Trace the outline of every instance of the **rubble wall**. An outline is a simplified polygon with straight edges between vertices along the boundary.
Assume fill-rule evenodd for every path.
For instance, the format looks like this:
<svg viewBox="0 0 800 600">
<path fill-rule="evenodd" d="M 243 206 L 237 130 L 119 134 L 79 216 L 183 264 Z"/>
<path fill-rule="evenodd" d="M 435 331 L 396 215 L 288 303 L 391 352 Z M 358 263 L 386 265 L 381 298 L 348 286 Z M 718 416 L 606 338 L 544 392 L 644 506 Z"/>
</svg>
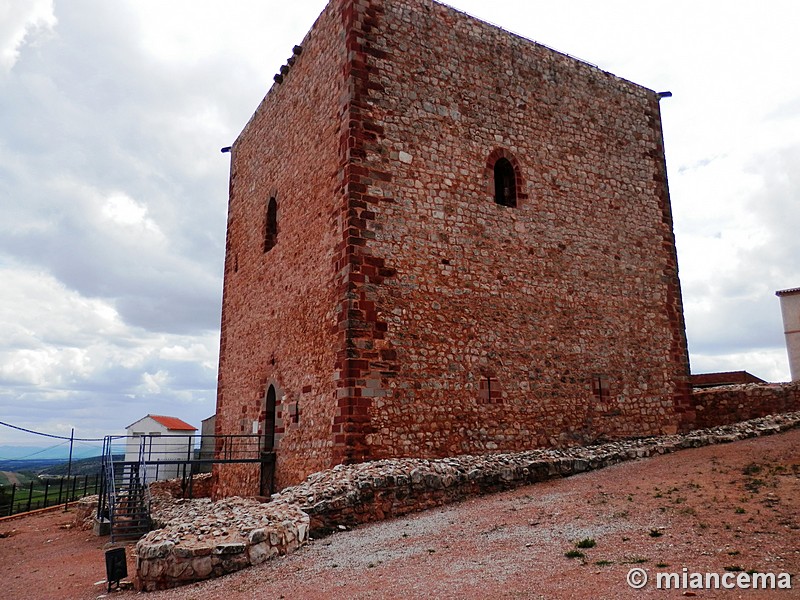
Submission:
<svg viewBox="0 0 800 600">
<path fill-rule="evenodd" d="M 390 459 L 353 465 L 341 465 L 310 476 L 302 483 L 274 495 L 269 503 L 262 504 L 250 499 L 230 498 L 217 502 L 207 500 L 181 500 L 160 507 L 153 514 L 157 529 L 138 541 L 135 583 L 138 589 L 148 591 L 174 587 L 226 574 L 292 552 L 308 541 L 309 535 L 320 536 L 360 524 L 402 515 L 470 497 L 597 469 L 623 462 L 700 446 L 732 442 L 747 438 L 778 433 L 800 426 L 800 411 L 678 435 L 614 442 L 591 447 L 564 449 L 545 449 L 521 453 L 455 457 L 435 460 L 415 459 Z"/>
<path fill-rule="evenodd" d="M 800 382 L 778 384 L 747 384 L 717 387 L 697 390 L 693 392 L 696 416 L 695 427 L 702 428 L 729 424 L 772 414 L 777 414 L 800 410 Z"/>
</svg>

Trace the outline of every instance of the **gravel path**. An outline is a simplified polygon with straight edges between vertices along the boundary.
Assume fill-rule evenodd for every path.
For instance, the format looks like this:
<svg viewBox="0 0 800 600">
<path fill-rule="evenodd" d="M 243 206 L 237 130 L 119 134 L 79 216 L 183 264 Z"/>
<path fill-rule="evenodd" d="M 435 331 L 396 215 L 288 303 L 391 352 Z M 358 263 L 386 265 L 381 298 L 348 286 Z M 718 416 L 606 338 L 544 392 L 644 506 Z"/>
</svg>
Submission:
<svg viewBox="0 0 800 600">
<path fill-rule="evenodd" d="M 147 600 L 265 599 L 470 598 L 683 598 L 683 591 L 648 588 L 636 592 L 626 585 L 626 573 L 635 566 L 654 572 L 727 572 L 725 568 L 792 573 L 793 591 L 696 591 L 702 598 L 799 598 L 800 578 L 800 429 L 778 435 L 683 451 L 477 499 L 341 533 L 315 541 L 293 555 L 216 580 L 146 595 Z M 69 517 L 59 513 L 0 523 L 0 534 L 17 531 L 0 540 L 0 576 L 10 599 L 95 599 L 105 593 L 105 585 L 93 585 L 104 578 L 103 541 L 86 532 L 58 529 Z M 577 550 L 577 541 L 592 539 L 596 546 Z M 110 594 L 123 600 L 136 594 L 129 591 Z M 580 551 L 584 557 L 566 558 L 568 551 Z"/>
</svg>

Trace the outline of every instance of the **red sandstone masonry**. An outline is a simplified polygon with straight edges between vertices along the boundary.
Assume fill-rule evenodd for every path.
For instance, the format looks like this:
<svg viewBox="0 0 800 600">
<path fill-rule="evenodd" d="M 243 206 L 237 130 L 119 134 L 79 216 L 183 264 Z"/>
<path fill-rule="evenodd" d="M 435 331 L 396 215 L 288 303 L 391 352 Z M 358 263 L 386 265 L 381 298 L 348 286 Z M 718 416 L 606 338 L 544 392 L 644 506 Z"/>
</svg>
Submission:
<svg viewBox="0 0 800 600">
<path fill-rule="evenodd" d="M 397 274 L 373 287 L 378 315 L 388 321 L 380 339 L 395 351 L 399 369 L 384 373 L 378 364 L 360 365 L 366 381 L 383 374 L 371 400 L 370 419 L 360 430 L 373 458 L 396 456 L 444 456 L 462 452 L 522 449 L 533 446 L 579 443 L 602 437 L 651 434 L 675 429 L 688 406 L 688 364 L 656 94 L 435 3 L 387 1 L 376 14 L 380 37 L 359 30 L 367 67 L 370 118 L 382 126 L 381 143 L 365 143 L 364 163 L 393 173 L 390 180 L 372 182 L 371 197 L 375 218 L 365 222 L 368 233 L 360 250 L 382 260 Z M 519 167 L 519 204 L 515 210 L 492 203 L 486 157 L 509 156 Z M 478 402 L 480 381 L 494 377 L 503 390 L 502 403 L 487 405 Z M 597 403 L 592 395 L 592 379 L 597 373 L 610 381 L 611 394 Z"/>
<path fill-rule="evenodd" d="M 336 404 L 336 384 L 332 376 L 341 334 L 337 329 L 339 303 L 333 266 L 336 246 L 342 227 L 341 158 L 338 145 L 342 126 L 342 96 L 347 91 L 342 69 L 346 61 L 345 48 L 338 43 L 342 31 L 340 18 L 331 9 L 322 14 L 302 44 L 302 51 L 281 83 L 274 85 L 233 146 L 217 413 L 217 434 L 250 434 L 255 421 L 260 434 L 264 431 L 266 388 L 272 383 L 278 390 L 276 443 L 280 449 L 276 478 L 279 488 L 304 474 L 331 466 L 331 424 Z M 261 493 L 258 465 L 216 465 L 219 483 L 215 496 Z M 267 202 L 275 196 L 278 206 L 278 229 L 275 247 L 264 253 Z M 299 422 L 292 422 L 289 412 L 299 407 Z"/>
<path fill-rule="evenodd" d="M 303 52 L 269 93 L 233 147 L 216 433 L 251 433 L 253 421 L 263 434 L 265 389 L 272 384 L 280 391 L 276 430 L 278 488 L 334 464 L 393 457 L 433 457 L 580 444 L 596 440 L 666 433 L 689 427 L 694 419 L 688 384 L 688 361 L 657 94 L 649 90 L 428 0 L 332 0 L 302 43 Z M 259 493 L 258 467 L 217 466 L 218 495 Z M 501 156 L 515 167 L 517 208 L 494 204 L 492 164 Z M 271 196 L 278 201 L 277 245 L 264 253 L 266 204 Z M 288 418 L 296 406 L 300 419 Z"/>
<path fill-rule="evenodd" d="M 800 411 L 800 382 L 782 384 L 743 384 L 696 390 L 693 395 L 696 412 L 696 428 L 725 425 L 772 414 L 779 414 L 794 411 Z"/>
</svg>

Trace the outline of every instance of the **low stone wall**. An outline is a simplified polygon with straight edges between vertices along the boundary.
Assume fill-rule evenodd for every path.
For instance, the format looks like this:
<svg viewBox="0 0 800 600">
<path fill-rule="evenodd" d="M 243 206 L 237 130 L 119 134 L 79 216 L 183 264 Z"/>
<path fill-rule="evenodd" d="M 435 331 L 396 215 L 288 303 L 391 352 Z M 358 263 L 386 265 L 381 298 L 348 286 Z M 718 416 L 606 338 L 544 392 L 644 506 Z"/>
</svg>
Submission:
<svg viewBox="0 0 800 600">
<path fill-rule="evenodd" d="M 681 449 L 735 441 L 741 439 L 775 433 L 800 425 L 800 412 L 768 417 L 731 425 L 673 435 L 622 441 L 593 446 L 564 449 L 543 449 L 520 453 L 457 457 L 433 460 L 411 459 L 385 460 L 346 466 L 340 465 L 330 470 L 310 475 L 303 483 L 273 495 L 273 501 L 299 506 L 311 519 L 311 535 L 321 535 L 341 528 L 401 515 L 478 495 L 512 488 L 601 468 L 629 460 L 673 452 Z"/>
<path fill-rule="evenodd" d="M 137 588 L 141 590 L 163 589 L 225 574 L 293 551 L 307 541 L 309 534 L 320 535 L 359 524 L 393 517 L 478 495 L 605 467 L 625 461 L 697 447 L 776 433 L 800 426 L 800 411 L 685 434 L 621 441 L 590 447 L 536 450 L 522 453 L 456 457 L 436 460 L 408 459 L 385 460 L 338 467 L 309 476 L 304 483 L 283 490 L 264 505 L 250 499 L 231 498 L 213 503 L 209 500 L 178 500 L 158 508 L 154 515 L 157 526 L 164 527 L 143 537 L 137 545 Z"/>
<path fill-rule="evenodd" d="M 261 563 L 276 556 L 291 553 L 308 540 L 309 517 L 296 506 L 269 503 L 263 504 L 251 499 L 231 498 L 213 503 L 209 499 L 179 501 L 154 513 L 154 524 L 161 528 L 148 534 L 136 544 L 136 575 L 134 583 L 138 590 L 149 591 L 174 587 L 226 574 Z"/>
<path fill-rule="evenodd" d="M 92 529 L 96 515 L 99 502 L 99 495 L 86 496 L 75 502 L 75 525 L 80 528 L 86 530 Z"/>
<path fill-rule="evenodd" d="M 167 495 L 172 498 L 185 498 L 182 479 L 178 478 L 177 479 L 163 480 L 153 482 L 149 484 L 150 493 L 152 497 Z M 191 498 L 210 498 L 212 494 L 213 480 L 211 473 L 206 473 L 192 476 L 191 489 Z M 189 491 L 187 483 L 187 493 Z"/>
<path fill-rule="evenodd" d="M 696 417 L 695 428 L 704 428 L 735 423 L 768 415 L 800 410 L 800 382 L 778 384 L 747 384 L 724 386 L 693 391 Z"/>
</svg>

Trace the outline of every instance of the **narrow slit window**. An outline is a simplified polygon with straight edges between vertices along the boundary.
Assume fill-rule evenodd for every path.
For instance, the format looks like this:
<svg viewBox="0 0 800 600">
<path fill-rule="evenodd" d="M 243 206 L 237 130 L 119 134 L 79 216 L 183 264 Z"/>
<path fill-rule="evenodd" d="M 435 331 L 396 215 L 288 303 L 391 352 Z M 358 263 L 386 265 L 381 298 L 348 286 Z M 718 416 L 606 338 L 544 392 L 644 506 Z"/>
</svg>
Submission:
<svg viewBox="0 0 800 600">
<path fill-rule="evenodd" d="M 495 202 L 500 205 L 510 207 L 517 207 L 516 175 L 515 170 L 509 159 L 502 157 L 494 163 L 494 174 Z"/>
<path fill-rule="evenodd" d="M 595 399 L 601 402 L 610 399 L 610 387 L 609 378 L 605 375 L 599 374 L 595 374 L 592 378 L 593 396 L 594 394 Z"/>
<path fill-rule="evenodd" d="M 265 253 L 272 249 L 276 245 L 277 241 L 278 226 L 277 225 L 277 203 L 275 198 L 271 197 L 268 204 L 266 214 L 266 221 L 264 245 L 264 251 Z"/>
</svg>

